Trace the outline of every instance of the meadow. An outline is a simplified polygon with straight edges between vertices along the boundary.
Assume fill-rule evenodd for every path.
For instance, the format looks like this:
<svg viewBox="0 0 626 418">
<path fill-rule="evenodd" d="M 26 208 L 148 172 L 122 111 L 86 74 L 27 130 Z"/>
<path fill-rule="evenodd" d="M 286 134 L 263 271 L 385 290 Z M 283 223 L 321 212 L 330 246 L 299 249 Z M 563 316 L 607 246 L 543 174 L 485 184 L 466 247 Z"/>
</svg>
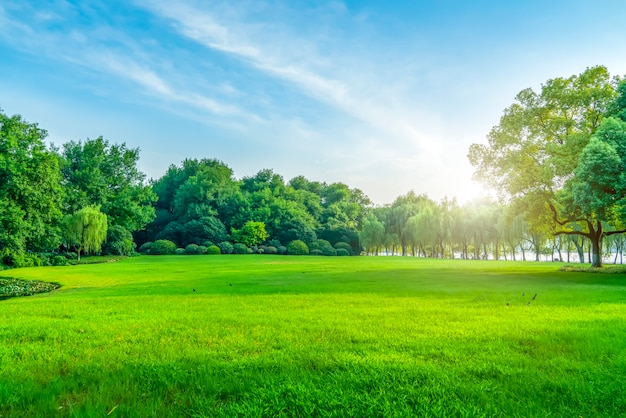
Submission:
<svg viewBox="0 0 626 418">
<path fill-rule="evenodd" d="M 396 257 L 306 257 L 257 255 L 230 256 L 143 256 L 112 263 L 0 271 L 0 276 L 55 282 L 63 287 L 50 293 L 0 301 L 0 416 L 151 417 L 183 416 L 192 417 L 273 416 L 384 417 L 421 416 L 445 417 L 516 416 L 626 417 L 626 275 L 561 272 L 559 263 L 537 263 L 417 259 Z"/>
</svg>

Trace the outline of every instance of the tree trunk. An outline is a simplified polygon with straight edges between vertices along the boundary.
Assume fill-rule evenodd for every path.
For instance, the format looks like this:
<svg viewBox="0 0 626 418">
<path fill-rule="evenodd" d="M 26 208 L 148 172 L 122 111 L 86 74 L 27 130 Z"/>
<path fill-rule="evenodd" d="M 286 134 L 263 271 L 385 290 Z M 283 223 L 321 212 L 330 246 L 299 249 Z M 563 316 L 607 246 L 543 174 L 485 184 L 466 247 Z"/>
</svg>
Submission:
<svg viewBox="0 0 626 418">
<path fill-rule="evenodd" d="M 602 267 L 602 245 L 603 231 L 601 222 L 597 222 L 595 230 L 590 226 L 590 234 L 592 254 L 592 267 L 596 267 L 598 268 Z"/>
</svg>

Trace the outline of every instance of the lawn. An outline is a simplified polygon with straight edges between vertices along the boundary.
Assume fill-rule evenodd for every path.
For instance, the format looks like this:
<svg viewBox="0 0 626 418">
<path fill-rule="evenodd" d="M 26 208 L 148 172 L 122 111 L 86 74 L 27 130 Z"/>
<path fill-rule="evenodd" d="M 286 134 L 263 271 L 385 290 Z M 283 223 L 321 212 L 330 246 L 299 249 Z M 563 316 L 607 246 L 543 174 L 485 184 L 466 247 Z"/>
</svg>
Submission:
<svg viewBox="0 0 626 418">
<path fill-rule="evenodd" d="M 63 287 L 51 293 L 0 301 L 0 417 L 15 416 L 139 417 L 326 416 L 442 416 L 530 416 L 613 417 L 626 416 L 626 274 L 607 275 L 558 271 L 561 264 L 417 259 L 394 257 L 309 257 L 246 255 L 242 256 L 143 256 L 112 263 L 2 271 L 3 276 L 60 283 Z"/>
</svg>

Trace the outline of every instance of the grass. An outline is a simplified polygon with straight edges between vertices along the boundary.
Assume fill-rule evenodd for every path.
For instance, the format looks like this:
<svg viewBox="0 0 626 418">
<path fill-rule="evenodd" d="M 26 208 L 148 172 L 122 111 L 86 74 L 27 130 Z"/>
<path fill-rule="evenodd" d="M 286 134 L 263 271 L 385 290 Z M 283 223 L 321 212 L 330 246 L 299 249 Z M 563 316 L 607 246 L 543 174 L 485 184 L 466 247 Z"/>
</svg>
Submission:
<svg viewBox="0 0 626 418">
<path fill-rule="evenodd" d="M 143 256 L 112 263 L 3 271 L 0 275 L 60 283 L 62 288 L 54 292 L 0 302 L 0 416 L 150 417 L 315 416 L 359 416 L 534 416 L 626 417 L 626 276 L 617 274 L 568 273 L 559 271 L 561 264 L 434 260 L 382 257 L 188 256 Z"/>
</svg>

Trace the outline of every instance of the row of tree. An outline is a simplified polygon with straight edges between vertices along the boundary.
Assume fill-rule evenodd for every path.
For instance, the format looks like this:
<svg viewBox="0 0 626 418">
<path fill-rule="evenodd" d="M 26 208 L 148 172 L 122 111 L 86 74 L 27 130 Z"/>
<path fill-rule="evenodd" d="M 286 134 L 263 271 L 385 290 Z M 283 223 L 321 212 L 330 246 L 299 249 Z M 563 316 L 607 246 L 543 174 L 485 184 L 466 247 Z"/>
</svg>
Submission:
<svg viewBox="0 0 626 418">
<path fill-rule="evenodd" d="M 500 203 L 484 201 L 462 207 L 449 198 L 438 202 L 412 192 L 383 207 L 375 207 L 363 192 L 341 183 L 316 182 L 299 176 L 288 181 L 268 168 L 244 179 L 235 179 L 232 169 L 220 161 L 209 159 L 187 159 L 179 166 L 171 165 L 163 177 L 149 182 L 137 167 L 139 151 L 98 138 L 46 147 L 46 131 L 16 115 L 10 117 L 0 112 L 0 255 L 4 264 L 15 264 L 15 257 L 31 252 L 72 251 L 100 252 L 102 241 L 106 252 L 127 254 L 143 243 L 166 239 L 178 247 L 234 242 L 252 246 L 267 244 L 278 247 L 297 240 L 309 244 L 318 240 L 348 243 L 352 252 L 381 253 L 436 257 L 489 258 L 514 258 L 531 250 L 537 258 L 551 249 L 561 260 L 573 247 L 582 261 L 587 244 L 594 267 L 602 264 L 603 241 L 609 236 L 615 252 L 620 252 L 624 242 L 617 236 L 626 231 L 626 82 L 610 76 L 605 67 L 591 67 L 578 76 L 549 80 L 538 94 L 531 89 L 522 91 L 488 136 L 488 144 L 473 144 L 468 157 L 477 170 L 476 177 L 499 193 Z"/>
</svg>

